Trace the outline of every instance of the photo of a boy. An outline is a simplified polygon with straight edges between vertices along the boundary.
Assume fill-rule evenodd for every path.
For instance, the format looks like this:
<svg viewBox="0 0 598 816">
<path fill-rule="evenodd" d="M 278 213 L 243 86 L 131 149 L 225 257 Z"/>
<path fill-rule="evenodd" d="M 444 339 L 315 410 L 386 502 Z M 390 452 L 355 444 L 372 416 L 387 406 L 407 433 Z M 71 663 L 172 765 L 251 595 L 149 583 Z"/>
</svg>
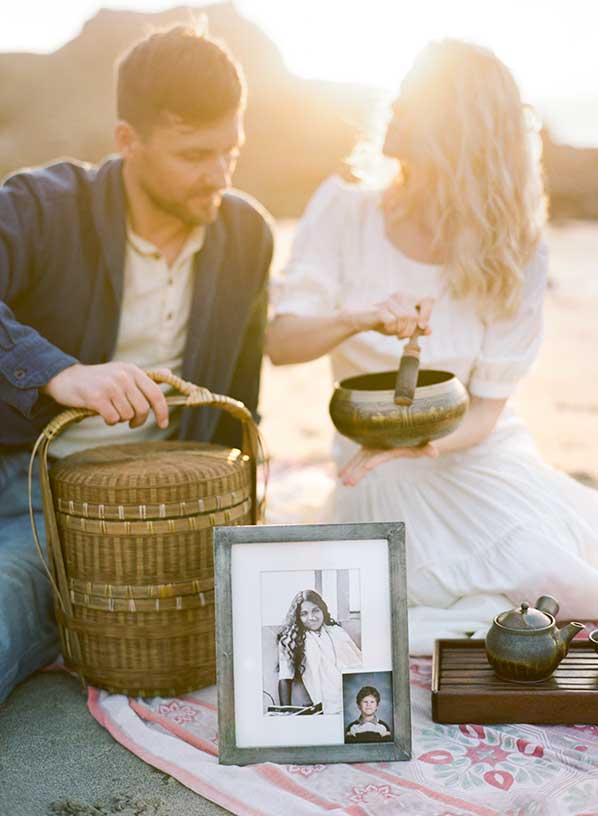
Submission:
<svg viewBox="0 0 598 816">
<path fill-rule="evenodd" d="M 345 730 L 345 743 L 381 742 L 392 739 L 391 729 L 386 722 L 378 718 L 377 713 L 381 699 L 379 691 L 374 686 L 362 686 L 356 696 L 356 703 L 360 713 L 359 717 L 348 725 Z"/>
</svg>

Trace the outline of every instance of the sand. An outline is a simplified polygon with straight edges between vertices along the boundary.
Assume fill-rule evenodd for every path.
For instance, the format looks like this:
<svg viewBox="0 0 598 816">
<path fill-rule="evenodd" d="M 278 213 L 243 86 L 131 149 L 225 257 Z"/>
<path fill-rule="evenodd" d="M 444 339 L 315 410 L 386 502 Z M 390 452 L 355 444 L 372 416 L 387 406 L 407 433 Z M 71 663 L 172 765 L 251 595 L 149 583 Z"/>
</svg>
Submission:
<svg viewBox="0 0 598 816">
<path fill-rule="evenodd" d="M 0 707 L 0 816 L 151 816 L 219 816 L 228 812 L 202 798 L 167 775 L 144 763 L 117 742 L 93 719 L 86 706 L 86 697 L 78 681 L 64 672 L 40 672 L 15 690 L 5 705 Z"/>
</svg>

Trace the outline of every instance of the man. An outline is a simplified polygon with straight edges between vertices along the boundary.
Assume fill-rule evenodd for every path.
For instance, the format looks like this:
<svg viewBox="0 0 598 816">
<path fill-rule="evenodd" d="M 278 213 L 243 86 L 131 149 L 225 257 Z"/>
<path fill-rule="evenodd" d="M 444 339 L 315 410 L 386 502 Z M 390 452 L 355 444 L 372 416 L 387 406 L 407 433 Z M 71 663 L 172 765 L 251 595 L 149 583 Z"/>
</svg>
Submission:
<svg viewBox="0 0 598 816">
<path fill-rule="evenodd" d="M 272 234 L 263 210 L 242 196 L 226 193 L 243 139 L 244 83 L 239 67 L 220 45 L 187 29 L 177 28 L 143 39 L 122 61 L 118 70 L 116 143 L 120 156 L 95 168 L 67 161 L 10 177 L 0 191 L 0 702 L 15 684 L 54 658 L 59 651 L 49 585 L 33 543 L 27 512 L 27 464 L 32 444 L 46 423 L 66 406 L 91 408 L 100 415 L 67 430 L 49 449 L 55 455 L 111 441 L 168 438 L 240 443 L 235 422 L 209 408 L 169 415 L 163 392 L 143 371 L 163 367 L 188 380 L 242 400 L 252 411 L 256 411 L 267 299 L 267 275 L 272 253 Z M 33 501 L 37 512 L 41 507 L 36 484 Z M 145 422 L 151 409 L 157 422 Z"/>
</svg>

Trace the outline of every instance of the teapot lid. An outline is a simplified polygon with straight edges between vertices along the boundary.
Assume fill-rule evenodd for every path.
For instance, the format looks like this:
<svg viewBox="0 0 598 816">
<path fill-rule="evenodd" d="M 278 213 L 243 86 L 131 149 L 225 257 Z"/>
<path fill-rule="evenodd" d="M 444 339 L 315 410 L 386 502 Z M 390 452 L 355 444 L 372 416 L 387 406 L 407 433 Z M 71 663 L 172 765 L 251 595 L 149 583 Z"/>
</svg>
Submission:
<svg viewBox="0 0 598 816">
<path fill-rule="evenodd" d="M 553 617 L 537 608 L 531 607 L 528 602 L 523 601 L 519 607 L 499 614 L 495 619 L 497 623 L 506 628 L 521 630 L 528 630 L 541 629 L 546 627 L 553 623 Z"/>
</svg>

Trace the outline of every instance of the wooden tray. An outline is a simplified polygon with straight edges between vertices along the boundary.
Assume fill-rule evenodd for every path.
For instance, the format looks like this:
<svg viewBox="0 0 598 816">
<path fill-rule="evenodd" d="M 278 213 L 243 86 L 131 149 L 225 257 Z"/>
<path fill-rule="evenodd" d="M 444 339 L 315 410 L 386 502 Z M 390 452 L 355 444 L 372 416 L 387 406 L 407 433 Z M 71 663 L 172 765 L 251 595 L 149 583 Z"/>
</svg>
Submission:
<svg viewBox="0 0 598 816">
<path fill-rule="evenodd" d="M 477 723 L 482 724 L 503 723 L 586 724 L 598 724 L 598 655 L 589 641 L 573 641 L 566 656 L 549 679 L 529 685 L 511 683 L 498 679 L 486 659 L 483 639 L 436 639 L 433 660 L 432 691 L 432 716 L 434 721 L 442 723 Z"/>
</svg>

